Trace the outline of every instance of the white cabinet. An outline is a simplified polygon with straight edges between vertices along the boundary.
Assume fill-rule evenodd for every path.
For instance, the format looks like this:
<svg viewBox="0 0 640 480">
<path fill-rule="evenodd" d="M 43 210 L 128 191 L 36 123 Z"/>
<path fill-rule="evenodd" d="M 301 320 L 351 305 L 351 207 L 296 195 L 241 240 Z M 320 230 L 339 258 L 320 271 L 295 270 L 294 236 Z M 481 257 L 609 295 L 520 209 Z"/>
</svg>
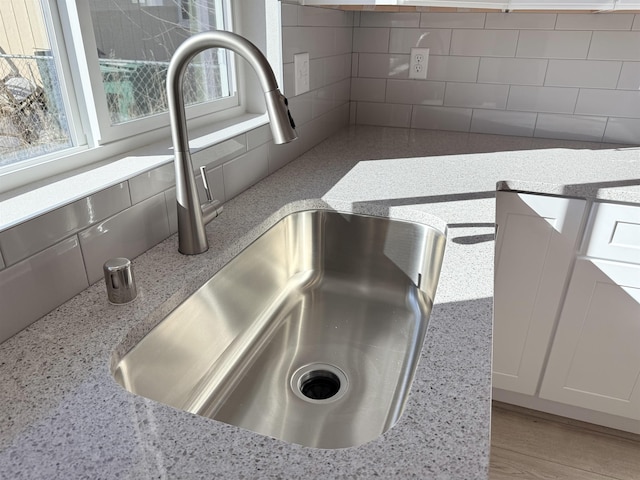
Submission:
<svg viewBox="0 0 640 480">
<path fill-rule="evenodd" d="M 496 192 L 496 221 L 497 225 L 495 279 L 494 291 L 493 378 L 494 387 L 525 394 L 532 395 L 536 392 L 564 289 L 575 254 L 578 236 L 583 219 L 586 204 L 584 200 L 507 192 Z"/>
<path fill-rule="evenodd" d="M 560 319 L 539 396 L 547 399 L 624 417 L 640 421 L 640 265 L 626 264 L 601 260 L 579 258 L 576 263 Z M 640 249 L 640 236 L 637 243 Z"/>
</svg>

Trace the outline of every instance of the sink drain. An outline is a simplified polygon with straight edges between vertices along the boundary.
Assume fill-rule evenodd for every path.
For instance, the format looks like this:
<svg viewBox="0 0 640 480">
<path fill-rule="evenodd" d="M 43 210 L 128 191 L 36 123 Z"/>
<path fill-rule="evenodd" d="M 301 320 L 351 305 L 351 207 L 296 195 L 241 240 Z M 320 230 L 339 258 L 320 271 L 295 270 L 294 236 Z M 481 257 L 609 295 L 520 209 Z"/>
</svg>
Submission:
<svg viewBox="0 0 640 480">
<path fill-rule="evenodd" d="M 300 368 L 294 373 L 291 379 L 291 387 L 294 393 L 301 399 L 311 403 L 325 403 L 335 401 L 342 397 L 346 393 L 348 386 L 348 381 L 346 375 L 342 370 L 335 366 L 327 364 L 314 363 Z"/>
</svg>

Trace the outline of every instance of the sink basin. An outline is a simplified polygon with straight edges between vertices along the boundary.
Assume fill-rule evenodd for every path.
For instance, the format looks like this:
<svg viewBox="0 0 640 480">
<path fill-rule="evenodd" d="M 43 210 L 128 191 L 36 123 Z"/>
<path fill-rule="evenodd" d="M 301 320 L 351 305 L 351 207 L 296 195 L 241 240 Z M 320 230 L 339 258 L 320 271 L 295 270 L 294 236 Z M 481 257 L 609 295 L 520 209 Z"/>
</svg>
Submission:
<svg viewBox="0 0 640 480">
<path fill-rule="evenodd" d="M 424 341 L 444 251 L 444 235 L 432 227 L 416 223 L 316 209 L 286 216 L 251 244 L 164 319 L 116 364 L 115 379 L 130 392 L 185 410 L 289 442 L 317 448 L 342 448 L 360 445 L 374 439 L 392 427 L 401 416 Z"/>
</svg>

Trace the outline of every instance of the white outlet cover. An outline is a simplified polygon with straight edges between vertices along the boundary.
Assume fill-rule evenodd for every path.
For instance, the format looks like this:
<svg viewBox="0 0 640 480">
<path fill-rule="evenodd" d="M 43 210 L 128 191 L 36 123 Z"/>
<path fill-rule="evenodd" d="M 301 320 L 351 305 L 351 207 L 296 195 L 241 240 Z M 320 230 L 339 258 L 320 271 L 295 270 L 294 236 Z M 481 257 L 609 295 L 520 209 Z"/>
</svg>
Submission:
<svg viewBox="0 0 640 480">
<path fill-rule="evenodd" d="M 411 48 L 410 56 L 409 75 L 409 79 L 426 79 L 427 75 L 428 62 L 429 54 L 429 48 Z"/>
<path fill-rule="evenodd" d="M 309 79 L 310 71 L 310 67 L 309 52 L 294 55 L 294 60 L 295 94 L 297 96 L 310 90 L 310 83 Z"/>
</svg>

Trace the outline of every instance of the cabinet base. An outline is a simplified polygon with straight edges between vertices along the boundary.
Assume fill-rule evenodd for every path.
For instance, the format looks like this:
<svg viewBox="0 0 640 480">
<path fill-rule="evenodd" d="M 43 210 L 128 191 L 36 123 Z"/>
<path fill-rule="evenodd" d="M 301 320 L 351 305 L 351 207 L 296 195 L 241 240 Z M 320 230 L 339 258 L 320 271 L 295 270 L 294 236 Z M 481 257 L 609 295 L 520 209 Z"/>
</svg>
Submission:
<svg viewBox="0 0 640 480">
<path fill-rule="evenodd" d="M 573 406 L 518 393 L 508 391 L 497 388 L 492 388 L 492 399 L 504 403 L 516 405 L 534 410 L 552 414 L 607 427 L 640 435 L 640 421 L 586 409 L 581 407 Z"/>
</svg>

